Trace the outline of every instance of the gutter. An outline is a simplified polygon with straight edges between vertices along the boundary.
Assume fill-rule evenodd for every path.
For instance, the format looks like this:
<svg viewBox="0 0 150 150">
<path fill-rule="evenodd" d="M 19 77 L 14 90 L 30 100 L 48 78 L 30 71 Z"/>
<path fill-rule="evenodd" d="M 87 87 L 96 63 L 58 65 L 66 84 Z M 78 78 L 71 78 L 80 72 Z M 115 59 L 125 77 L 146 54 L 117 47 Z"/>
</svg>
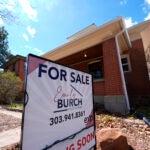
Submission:
<svg viewBox="0 0 150 150">
<path fill-rule="evenodd" d="M 129 35 L 127 30 L 128 29 L 124 27 L 126 27 L 124 19 L 122 17 L 122 23 L 121 24 L 123 29 L 125 33 L 125 37 L 127 41 L 129 47 L 133 47 L 132 46 Z"/>
<path fill-rule="evenodd" d="M 115 35 L 115 39 L 117 51 L 118 58 L 119 62 L 119 66 L 121 74 L 121 77 L 123 85 L 123 90 L 125 95 L 125 99 L 128 112 L 130 111 L 130 106 L 127 92 L 125 80 L 124 73 L 123 72 L 121 60 L 120 51 L 118 40 L 118 36 L 124 32 L 125 32 L 125 29 L 123 29 L 123 30 L 119 32 L 119 33 Z"/>
</svg>

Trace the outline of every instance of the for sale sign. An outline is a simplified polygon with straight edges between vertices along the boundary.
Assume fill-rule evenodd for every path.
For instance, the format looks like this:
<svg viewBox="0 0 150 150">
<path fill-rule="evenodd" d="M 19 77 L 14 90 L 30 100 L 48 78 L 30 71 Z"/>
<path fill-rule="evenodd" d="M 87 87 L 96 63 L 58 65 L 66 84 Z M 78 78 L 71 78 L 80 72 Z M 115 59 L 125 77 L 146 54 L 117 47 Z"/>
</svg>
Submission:
<svg viewBox="0 0 150 150">
<path fill-rule="evenodd" d="M 24 117 L 22 135 L 22 150 L 40 150 L 44 149 L 59 150 L 87 150 L 95 146 L 95 132 L 94 123 L 93 104 L 93 100 L 92 79 L 91 75 L 80 71 L 69 68 L 39 57 L 30 54 L 28 57 L 27 69 L 26 82 L 26 93 L 25 100 Z"/>
</svg>

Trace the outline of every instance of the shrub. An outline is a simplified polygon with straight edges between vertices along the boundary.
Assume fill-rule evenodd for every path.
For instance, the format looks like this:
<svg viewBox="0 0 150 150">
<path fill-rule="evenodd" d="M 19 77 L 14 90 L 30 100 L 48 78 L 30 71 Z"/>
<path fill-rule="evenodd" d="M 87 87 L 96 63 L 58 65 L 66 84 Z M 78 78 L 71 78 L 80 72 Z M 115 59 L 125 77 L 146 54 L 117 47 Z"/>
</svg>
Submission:
<svg viewBox="0 0 150 150">
<path fill-rule="evenodd" d="M 15 99 L 16 97 L 19 93 L 21 89 L 22 85 L 20 78 L 15 75 L 14 73 L 10 72 L 0 72 L 0 103 L 3 104 L 8 104 L 12 103 Z"/>
</svg>

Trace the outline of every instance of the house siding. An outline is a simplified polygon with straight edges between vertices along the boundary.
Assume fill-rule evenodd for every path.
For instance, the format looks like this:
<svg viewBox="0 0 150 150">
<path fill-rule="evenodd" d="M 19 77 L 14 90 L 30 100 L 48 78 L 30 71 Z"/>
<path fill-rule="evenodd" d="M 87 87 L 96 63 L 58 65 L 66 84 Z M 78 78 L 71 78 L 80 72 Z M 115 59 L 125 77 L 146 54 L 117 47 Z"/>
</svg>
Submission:
<svg viewBox="0 0 150 150">
<path fill-rule="evenodd" d="M 125 94 L 123 92 L 123 88 L 122 84 L 121 75 L 120 71 L 118 58 L 117 53 L 115 39 L 113 38 L 108 40 L 103 43 L 103 53 L 104 67 L 104 71 L 105 87 L 105 95 L 121 95 Z"/>
<path fill-rule="evenodd" d="M 131 64 L 131 72 L 127 73 L 125 73 L 125 79 L 128 93 L 130 100 L 130 102 L 132 106 L 141 105 L 150 105 L 150 81 L 148 75 L 148 71 L 147 67 L 146 62 L 144 51 L 143 44 L 141 39 L 139 39 L 132 42 L 132 47 L 129 51 L 129 55 Z"/>
<path fill-rule="evenodd" d="M 25 73 L 24 68 L 25 61 L 21 59 L 19 61 L 18 59 L 15 63 L 15 70 L 13 70 L 13 63 L 11 64 L 6 68 L 5 69 L 4 71 L 8 71 L 8 70 L 15 73 L 21 80 L 23 83 L 24 81 L 24 77 Z"/>
<path fill-rule="evenodd" d="M 19 63 L 19 71 L 18 69 L 20 79 L 24 82 L 25 70 L 25 61 L 23 60 L 19 60 L 18 65 Z"/>
<path fill-rule="evenodd" d="M 139 40 L 133 41 L 132 44 L 132 49 L 129 50 L 129 54 L 131 63 L 131 68 L 132 68 L 131 72 L 125 74 L 125 78 L 128 92 L 129 95 L 137 95 L 150 94 L 150 81 L 148 77 L 148 71 L 147 69 L 145 57 L 144 50 L 143 46 L 142 41 L 140 38 Z"/>
<path fill-rule="evenodd" d="M 123 95 L 123 89 L 119 64 L 116 47 L 115 39 L 113 38 L 102 43 L 102 53 L 99 54 L 103 54 L 103 56 L 101 55 L 98 56 L 103 58 L 102 59 L 104 66 L 104 80 L 100 81 L 95 81 L 94 84 L 94 96 L 98 96 L 115 95 Z M 76 64 L 72 64 L 71 67 L 87 72 L 88 72 L 88 63 L 92 62 L 92 60 L 88 60 L 90 61 L 83 62 Z M 95 60 L 99 60 L 101 59 L 97 59 Z M 62 61 L 57 61 L 59 62 L 63 61 L 61 60 Z M 66 65 L 69 65 L 69 61 L 68 64 Z M 72 58 L 73 60 L 73 55 Z"/>
<path fill-rule="evenodd" d="M 111 112 L 117 112 L 122 114 L 126 114 L 129 111 L 126 104 L 126 98 L 124 94 L 123 88 L 123 84 L 122 82 L 120 66 L 117 53 L 117 49 L 116 45 L 115 38 L 111 38 L 104 42 L 103 43 L 103 54 L 104 68 L 104 72 L 105 88 L 104 105 L 105 109 Z"/>
<path fill-rule="evenodd" d="M 96 55 L 97 59 L 94 58 L 89 60 L 88 56 L 86 59 L 88 59 L 80 62 L 78 58 L 77 60 L 78 62 L 73 63 L 75 64 L 70 64 L 70 61 L 67 61 L 68 58 L 65 58 L 58 61 L 60 63 L 64 62 L 62 63 L 65 65 L 73 67 L 73 68 L 87 72 L 88 72 L 88 64 L 94 61 L 96 61 L 98 60 L 103 62 L 103 68 L 104 78 L 102 79 L 94 80 L 93 84 L 94 90 L 94 95 L 95 107 L 99 108 L 101 106 L 99 105 L 104 105 L 107 111 L 108 110 L 114 112 L 119 112 L 124 114 L 128 111 L 126 107 L 125 96 L 123 90 L 121 75 L 119 63 L 118 58 L 116 44 L 114 36 L 113 38 L 107 40 L 103 42 L 99 45 L 97 45 L 97 47 L 90 48 L 90 52 L 96 50 L 100 52 Z M 73 58 L 75 62 L 75 57 L 72 55 L 73 56 L 69 56 L 69 60 L 73 61 Z M 89 52 L 88 49 L 87 52 Z"/>
</svg>

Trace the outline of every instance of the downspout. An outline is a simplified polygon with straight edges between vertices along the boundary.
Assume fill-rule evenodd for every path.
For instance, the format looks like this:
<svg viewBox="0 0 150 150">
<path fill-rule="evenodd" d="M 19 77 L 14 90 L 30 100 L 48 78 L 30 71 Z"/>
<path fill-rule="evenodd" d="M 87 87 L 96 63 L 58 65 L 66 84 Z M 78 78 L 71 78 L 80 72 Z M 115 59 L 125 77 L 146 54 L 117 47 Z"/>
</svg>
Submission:
<svg viewBox="0 0 150 150">
<path fill-rule="evenodd" d="M 118 58 L 119 62 L 119 66 L 121 74 L 121 77 L 123 85 L 123 90 L 125 95 L 126 105 L 129 113 L 130 109 L 130 106 L 127 92 L 125 80 L 124 73 L 123 72 L 121 60 L 120 51 L 118 40 L 118 36 L 126 30 L 122 30 L 122 31 L 115 35 L 115 39 L 117 51 Z"/>
</svg>

